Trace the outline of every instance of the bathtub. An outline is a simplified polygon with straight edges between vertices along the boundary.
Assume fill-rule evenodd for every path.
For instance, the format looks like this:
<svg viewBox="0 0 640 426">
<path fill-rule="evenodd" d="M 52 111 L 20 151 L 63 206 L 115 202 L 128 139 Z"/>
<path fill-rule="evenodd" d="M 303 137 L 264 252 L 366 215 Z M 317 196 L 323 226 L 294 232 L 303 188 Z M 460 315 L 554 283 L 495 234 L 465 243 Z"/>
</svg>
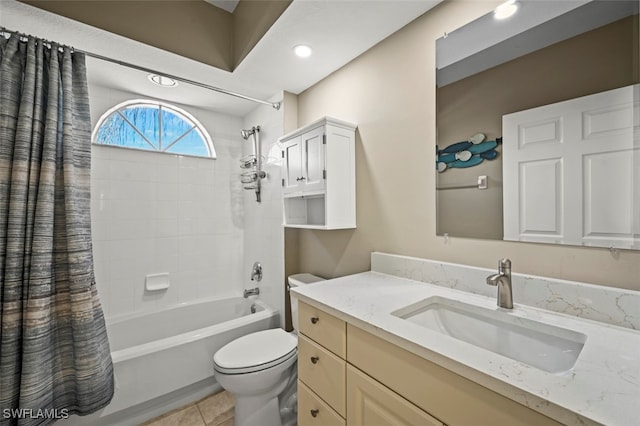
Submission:
<svg viewBox="0 0 640 426">
<path fill-rule="evenodd" d="M 163 396 L 207 379 L 213 381 L 213 355 L 222 346 L 239 337 L 249 333 L 279 326 L 279 314 L 260 301 L 241 298 L 226 299 L 184 304 L 158 312 L 139 314 L 106 321 L 115 375 L 115 392 L 113 400 L 107 407 L 91 416 L 103 418 Z"/>
</svg>

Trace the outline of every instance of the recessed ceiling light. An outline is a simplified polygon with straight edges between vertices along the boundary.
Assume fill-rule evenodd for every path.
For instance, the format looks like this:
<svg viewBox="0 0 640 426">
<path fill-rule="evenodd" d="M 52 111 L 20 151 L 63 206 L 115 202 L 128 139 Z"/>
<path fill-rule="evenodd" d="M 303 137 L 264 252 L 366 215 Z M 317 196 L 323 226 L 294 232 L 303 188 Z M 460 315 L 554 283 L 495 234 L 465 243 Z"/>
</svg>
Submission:
<svg viewBox="0 0 640 426">
<path fill-rule="evenodd" d="M 301 45 L 297 45 L 293 47 L 294 52 L 298 57 L 305 58 L 309 57 L 312 53 L 312 48 L 306 45 L 302 44 Z"/>
<path fill-rule="evenodd" d="M 149 80 L 158 85 L 164 87 L 174 87 L 178 85 L 177 81 L 168 77 L 163 76 L 154 74 L 151 74 L 148 76 Z"/>
<path fill-rule="evenodd" d="M 518 6 L 515 0 L 509 0 L 496 8 L 494 12 L 494 17 L 499 20 L 508 18 L 514 14 L 518 10 Z"/>
</svg>

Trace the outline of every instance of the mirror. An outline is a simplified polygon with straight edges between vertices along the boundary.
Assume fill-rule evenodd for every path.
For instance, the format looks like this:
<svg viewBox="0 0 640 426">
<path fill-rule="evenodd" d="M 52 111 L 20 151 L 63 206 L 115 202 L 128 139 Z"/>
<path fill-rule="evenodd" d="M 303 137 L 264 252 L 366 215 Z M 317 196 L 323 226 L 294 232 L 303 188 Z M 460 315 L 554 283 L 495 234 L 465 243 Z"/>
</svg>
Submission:
<svg viewBox="0 0 640 426">
<path fill-rule="evenodd" d="M 516 14 L 498 21 L 492 12 L 436 40 L 437 120 L 436 173 L 437 235 L 635 249 L 640 249 L 640 170 L 638 5 L 637 1 L 550 1 L 518 0 Z M 606 146 L 602 152 L 590 150 L 568 154 L 564 151 L 568 146 Z M 601 97 L 611 91 L 618 97 L 604 105 Z"/>
</svg>

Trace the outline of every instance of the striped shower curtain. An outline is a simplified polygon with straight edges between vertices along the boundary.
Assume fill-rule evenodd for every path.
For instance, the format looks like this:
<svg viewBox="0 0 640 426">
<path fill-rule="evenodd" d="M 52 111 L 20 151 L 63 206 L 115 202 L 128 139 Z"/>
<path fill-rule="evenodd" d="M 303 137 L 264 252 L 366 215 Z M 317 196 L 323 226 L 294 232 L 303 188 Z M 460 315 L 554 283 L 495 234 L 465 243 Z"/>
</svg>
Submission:
<svg viewBox="0 0 640 426">
<path fill-rule="evenodd" d="M 74 413 L 87 414 L 106 406 L 113 396 L 113 371 L 103 314 L 96 290 L 93 268 L 90 216 L 90 139 L 91 126 L 84 55 L 73 52 L 68 48 L 34 38 L 13 35 L 8 39 L 0 36 L 0 425 L 25 425 L 48 424 Z"/>
</svg>

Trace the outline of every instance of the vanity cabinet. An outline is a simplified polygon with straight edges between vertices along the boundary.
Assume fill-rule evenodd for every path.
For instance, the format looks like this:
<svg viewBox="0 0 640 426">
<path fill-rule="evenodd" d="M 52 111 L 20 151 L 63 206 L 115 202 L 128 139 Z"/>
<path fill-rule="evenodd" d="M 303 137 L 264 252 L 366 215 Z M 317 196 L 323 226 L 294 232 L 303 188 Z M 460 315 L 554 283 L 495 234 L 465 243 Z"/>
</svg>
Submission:
<svg viewBox="0 0 640 426">
<path fill-rule="evenodd" d="M 289 227 L 321 229 L 336 229 L 355 228 L 355 125 L 329 117 L 325 117 L 280 138 L 279 142 L 282 149 L 282 178 L 284 213 L 284 226 Z"/>
<path fill-rule="evenodd" d="M 343 321 L 307 303 L 299 302 L 299 324 L 300 332 L 298 365 L 299 385 L 298 421 L 301 426 L 342 424 L 352 426 L 379 425 L 420 425 L 457 426 L 481 424 L 518 426 L 531 425 L 560 425 L 560 423 L 516 402 L 349 323 Z"/>
<path fill-rule="evenodd" d="M 314 425 L 345 425 L 346 409 L 345 387 L 346 367 L 346 326 L 345 322 L 321 310 L 299 301 L 298 320 L 299 327 L 298 348 L 298 422 L 299 426 Z"/>
</svg>

